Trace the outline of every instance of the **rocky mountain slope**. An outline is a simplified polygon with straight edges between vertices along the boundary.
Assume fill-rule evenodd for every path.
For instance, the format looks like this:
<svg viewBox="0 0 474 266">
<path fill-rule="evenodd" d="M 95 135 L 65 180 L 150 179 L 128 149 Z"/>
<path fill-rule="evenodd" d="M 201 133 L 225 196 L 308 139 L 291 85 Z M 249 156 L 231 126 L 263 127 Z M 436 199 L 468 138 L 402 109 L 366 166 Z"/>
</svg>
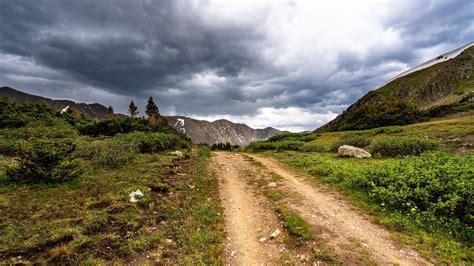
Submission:
<svg viewBox="0 0 474 266">
<path fill-rule="evenodd" d="M 9 87 L 0 87 L 0 98 L 7 97 L 11 101 L 19 103 L 23 102 L 42 103 L 46 103 L 50 107 L 55 110 L 60 111 L 68 106 L 71 109 L 77 112 L 84 114 L 85 117 L 89 119 L 104 119 L 107 115 L 107 108 L 99 103 L 88 104 L 84 103 L 76 103 L 72 101 L 68 100 L 55 100 L 48 98 L 43 97 L 29 94 L 19 91 Z"/>
<path fill-rule="evenodd" d="M 282 133 L 282 132 L 274 128 L 254 129 L 244 124 L 240 124 L 225 120 L 219 120 L 211 122 L 184 117 L 171 116 L 166 118 L 171 126 L 175 127 L 179 131 L 184 133 L 190 137 L 194 143 L 204 143 L 208 144 L 221 143 L 229 143 L 233 145 L 244 146 L 255 140 L 263 140 Z M 67 100 L 57 100 L 29 94 L 19 91 L 9 87 L 0 87 L 0 98 L 6 97 L 15 102 L 45 103 L 53 109 L 59 111 L 67 107 L 77 112 L 84 114 L 84 116 L 90 119 L 103 119 L 107 117 L 107 107 L 97 103 L 91 104 L 81 103 L 77 103 Z"/>
<path fill-rule="evenodd" d="M 283 132 L 270 127 L 263 129 L 254 129 L 244 124 L 234 123 L 223 119 L 212 122 L 200 120 L 179 116 L 173 116 L 169 117 L 166 117 L 171 125 L 177 130 L 186 134 L 191 138 L 194 143 L 204 143 L 208 144 L 221 143 L 226 143 L 228 142 L 233 145 L 245 146 L 249 144 L 250 142 L 258 140 L 264 140 L 276 135 L 283 133 Z"/>
<path fill-rule="evenodd" d="M 377 89 L 369 92 L 332 121 L 317 130 L 320 131 L 337 131 L 342 130 L 365 129 L 382 126 L 405 124 L 416 122 L 421 117 L 425 115 L 432 116 L 443 112 L 439 111 L 450 109 L 450 112 L 463 111 L 472 109 L 474 90 L 474 41 L 461 47 L 437 57 L 410 70 L 404 72 Z"/>
</svg>

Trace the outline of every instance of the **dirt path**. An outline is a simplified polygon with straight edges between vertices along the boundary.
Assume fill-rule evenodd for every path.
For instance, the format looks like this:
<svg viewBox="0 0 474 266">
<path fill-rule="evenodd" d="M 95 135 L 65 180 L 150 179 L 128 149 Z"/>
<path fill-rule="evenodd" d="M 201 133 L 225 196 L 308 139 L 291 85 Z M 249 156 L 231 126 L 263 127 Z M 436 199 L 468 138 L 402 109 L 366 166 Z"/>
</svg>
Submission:
<svg viewBox="0 0 474 266">
<path fill-rule="evenodd" d="M 334 248 L 336 254 L 344 261 L 351 261 L 350 258 L 354 257 L 354 253 L 364 253 L 377 263 L 385 265 L 389 264 L 412 265 L 429 265 L 429 263 L 411 249 L 406 247 L 401 247 L 391 240 L 389 232 L 383 228 L 370 222 L 369 218 L 360 211 L 337 195 L 337 193 L 322 186 L 318 186 L 297 177 L 301 176 L 290 169 L 281 165 L 274 160 L 266 157 L 255 155 L 249 155 L 275 173 L 283 177 L 279 188 L 291 196 L 286 202 L 290 207 L 298 211 L 303 218 L 315 228 L 318 228 L 321 234 L 328 240 L 328 244 Z"/>
<path fill-rule="evenodd" d="M 256 193 L 246 182 L 245 170 L 251 170 L 251 165 L 244 160 L 242 156 L 229 153 L 220 152 L 216 152 L 213 157 L 212 167 L 217 171 L 220 181 L 220 195 L 223 203 L 227 236 L 225 243 L 224 263 L 228 264 L 237 265 L 247 265 L 276 264 L 281 254 L 285 250 L 282 244 L 281 237 L 270 239 L 270 235 L 277 229 L 281 232 L 284 232 L 279 222 L 273 211 L 266 206 L 265 199 Z"/>
</svg>

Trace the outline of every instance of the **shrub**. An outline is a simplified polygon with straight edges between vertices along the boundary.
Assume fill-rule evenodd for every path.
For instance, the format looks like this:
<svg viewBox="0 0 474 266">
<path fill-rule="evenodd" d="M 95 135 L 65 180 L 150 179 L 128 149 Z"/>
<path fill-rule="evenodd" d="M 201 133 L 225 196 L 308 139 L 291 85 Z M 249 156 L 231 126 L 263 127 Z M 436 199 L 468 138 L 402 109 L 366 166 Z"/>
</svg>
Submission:
<svg viewBox="0 0 474 266">
<path fill-rule="evenodd" d="M 278 135 L 277 135 L 270 138 L 267 140 L 270 142 L 291 141 L 289 140 L 295 141 L 299 141 L 308 142 L 316 139 L 317 137 L 318 136 L 314 134 L 298 133 L 283 133 Z"/>
<path fill-rule="evenodd" d="M 274 142 L 262 141 L 256 141 L 251 143 L 245 148 L 245 149 L 251 152 L 254 151 L 259 151 L 272 150 L 276 149 L 276 145 Z"/>
<path fill-rule="evenodd" d="M 81 172 L 78 167 L 78 162 L 71 157 L 76 147 L 75 143 L 70 139 L 38 139 L 23 143 L 20 148 L 19 159 L 19 165 L 8 169 L 7 174 L 13 181 L 21 183 L 58 183 L 68 181 L 80 176 Z"/>
<path fill-rule="evenodd" d="M 373 129 L 372 131 L 376 134 L 383 134 L 381 133 L 387 134 L 391 134 L 400 133 L 404 131 L 404 128 L 401 126 L 388 126 L 386 127 L 382 127 Z"/>
<path fill-rule="evenodd" d="M 150 121 L 146 119 L 142 118 L 132 118 L 128 117 L 126 118 L 119 118 L 113 119 L 103 120 L 96 122 L 80 125 L 78 127 L 80 133 L 84 135 L 95 136 L 93 137 L 102 136 L 114 136 L 118 134 L 124 134 L 133 132 L 137 131 L 146 132 L 156 132 L 173 133 L 177 132 L 172 128 L 167 125 L 156 124 L 150 123 Z"/>
<path fill-rule="evenodd" d="M 132 143 L 137 146 L 140 152 L 145 153 L 158 152 L 173 149 L 181 149 L 189 147 L 190 143 L 189 139 L 182 135 L 176 134 L 156 133 L 136 132 L 125 134 L 116 136 L 116 138 L 125 142 Z"/>
<path fill-rule="evenodd" d="M 126 164 L 132 161 L 135 157 L 138 149 L 136 144 L 115 139 L 107 139 L 105 140 L 98 140 L 90 142 L 85 143 L 79 147 L 77 154 L 81 157 L 88 159 L 100 165 L 110 167 L 118 167 Z"/>
<path fill-rule="evenodd" d="M 368 192 L 372 200 L 382 203 L 391 208 L 399 210 L 407 214 L 414 216 L 423 224 L 445 224 L 453 233 L 458 232 L 462 238 L 473 240 L 472 230 L 468 230 L 468 224 L 472 225 L 474 218 L 474 204 L 472 200 L 474 196 L 474 157 L 470 155 L 466 156 L 455 156 L 440 151 L 436 152 L 425 153 L 418 157 L 414 156 L 407 157 L 402 160 L 389 162 L 379 165 L 375 165 L 367 169 L 364 174 L 353 180 L 354 184 Z M 462 234 L 462 227 L 466 229 Z M 460 231 L 455 230 L 457 227 Z"/>
<path fill-rule="evenodd" d="M 306 143 L 302 146 L 301 151 L 306 152 L 325 152 L 326 150 L 326 148 L 322 145 L 317 144 L 313 143 Z"/>
<path fill-rule="evenodd" d="M 301 151 L 303 147 L 304 143 L 305 142 L 289 140 L 287 141 L 282 141 L 277 143 L 276 148 L 277 151 L 284 151 L 288 150 L 295 151 Z"/>
<path fill-rule="evenodd" d="M 378 138 L 373 142 L 370 148 L 373 154 L 379 154 L 383 156 L 396 156 L 415 155 L 419 155 L 424 152 L 434 150 L 439 147 L 439 143 L 434 140 L 424 138 L 406 137 L 395 137 L 383 136 L 385 137 Z"/>
<path fill-rule="evenodd" d="M 363 148 L 369 145 L 372 141 L 372 136 L 371 132 L 366 132 L 368 133 L 349 133 L 342 136 L 331 146 L 331 150 L 333 151 L 337 151 L 340 146 L 345 145 L 349 145 L 361 148 Z"/>
</svg>

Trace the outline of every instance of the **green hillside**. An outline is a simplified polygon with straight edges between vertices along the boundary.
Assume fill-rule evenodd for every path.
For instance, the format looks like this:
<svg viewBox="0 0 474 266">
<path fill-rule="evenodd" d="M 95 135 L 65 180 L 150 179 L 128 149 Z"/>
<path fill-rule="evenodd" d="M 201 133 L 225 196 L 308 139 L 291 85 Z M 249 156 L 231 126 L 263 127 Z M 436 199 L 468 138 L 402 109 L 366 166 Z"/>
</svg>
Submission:
<svg viewBox="0 0 474 266">
<path fill-rule="evenodd" d="M 442 117 L 449 114 L 469 111 L 474 109 L 473 99 L 474 95 L 474 46 L 472 46 L 454 58 L 396 79 L 377 90 L 371 91 L 351 106 L 334 120 L 318 129 L 318 131 L 336 131 L 366 129 L 385 126 L 409 124 L 428 120 L 434 117 Z"/>
</svg>

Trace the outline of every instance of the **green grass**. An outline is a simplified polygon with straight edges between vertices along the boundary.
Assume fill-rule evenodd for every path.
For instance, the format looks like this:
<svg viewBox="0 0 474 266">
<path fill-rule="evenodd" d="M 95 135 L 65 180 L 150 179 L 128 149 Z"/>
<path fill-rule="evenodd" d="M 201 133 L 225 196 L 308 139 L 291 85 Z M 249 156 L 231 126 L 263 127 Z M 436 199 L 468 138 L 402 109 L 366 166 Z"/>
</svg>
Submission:
<svg viewBox="0 0 474 266">
<path fill-rule="evenodd" d="M 277 209 L 284 226 L 288 231 L 295 239 L 294 243 L 298 246 L 302 245 L 307 241 L 313 238 L 313 234 L 311 229 L 306 221 L 302 218 L 295 212 L 287 208 L 281 206 L 277 208 Z"/>
<path fill-rule="evenodd" d="M 391 229 L 395 236 L 399 241 L 413 246 L 423 254 L 439 263 L 472 263 L 474 259 L 471 240 L 463 240 L 448 229 L 453 227 L 433 226 L 436 224 L 425 220 L 421 220 L 415 216 L 376 201 L 368 191 L 354 186 L 354 182 L 370 169 L 385 169 L 384 165 L 395 165 L 401 162 L 409 162 L 411 158 L 369 159 L 341 158 L 333 153 L 310 153 L 288 151 L 284 152 L 266 152 L 266 154 L 274 157 L 299 171 L 309 174 L 316 180 L 328 184 L 341 191 L 351 199 L 375 216 L 375 221 Z M 432 221 L 442 222 L 441 218 Z"/>
<path fill-rule="evenodd" d="M 155 260 L 166 261 L 170 263 L 213 263 L 218 261 L 221 251 L 220 244 L 223 236 L 221 212 L 217 195 L 217 179 L 206 172 L 206 163 L 209 157 L 209 150 L 200 148 L 188 159 L 179 159 L 166 153 L 150 154 L 138 154 L 134 161 L 122 167 L 114 168 L 104 168 L 86 161 L 82 161 L 82 166 L 85 171 L 82 177 L 71 182 L 54 185 L 27 185 L 11 183 L 5 175 L 5 166 L 12 162 L 4 158 L 0 163 L 0 232 L 0 263 L 31 262 L 77 264 L 88 263 L 95 264 L 100 262 L 125 263 L 135 258 Z M 146 195 L 137 203 L 130 203 L 128 196 L 130 192 L 139 189 Z M 164 239 L 171 239 L 174 244 L 170 245 Z"/>
<path fill-rule="evenodd" d="M 422 137 L 437 140 L 447 148 L 454 151 L 462 147 L 464 143 L 472 142 L 474 137 L 472 133 L 474 130 L 474 115 L 465 117 L 437 120 L 398 127 L 387 127 L 368 130 L 362 130 L 338 132 L 334 132 L 320 133 L 311 143 L 317 144 L 327 148 L 328 150 L 335 147 L 342 140 L 348 135 L 364 135 L 369 137 L 372 141 L 385 136 L 400 137 Z M 382 130 L 385 129 L 390 129 L 392 128 L 396 128 L 399 130 Z M 472 146 L 467 146 L 467 148 L 471 147 L 471 153 L 472 151 Z"/>
</svg>

